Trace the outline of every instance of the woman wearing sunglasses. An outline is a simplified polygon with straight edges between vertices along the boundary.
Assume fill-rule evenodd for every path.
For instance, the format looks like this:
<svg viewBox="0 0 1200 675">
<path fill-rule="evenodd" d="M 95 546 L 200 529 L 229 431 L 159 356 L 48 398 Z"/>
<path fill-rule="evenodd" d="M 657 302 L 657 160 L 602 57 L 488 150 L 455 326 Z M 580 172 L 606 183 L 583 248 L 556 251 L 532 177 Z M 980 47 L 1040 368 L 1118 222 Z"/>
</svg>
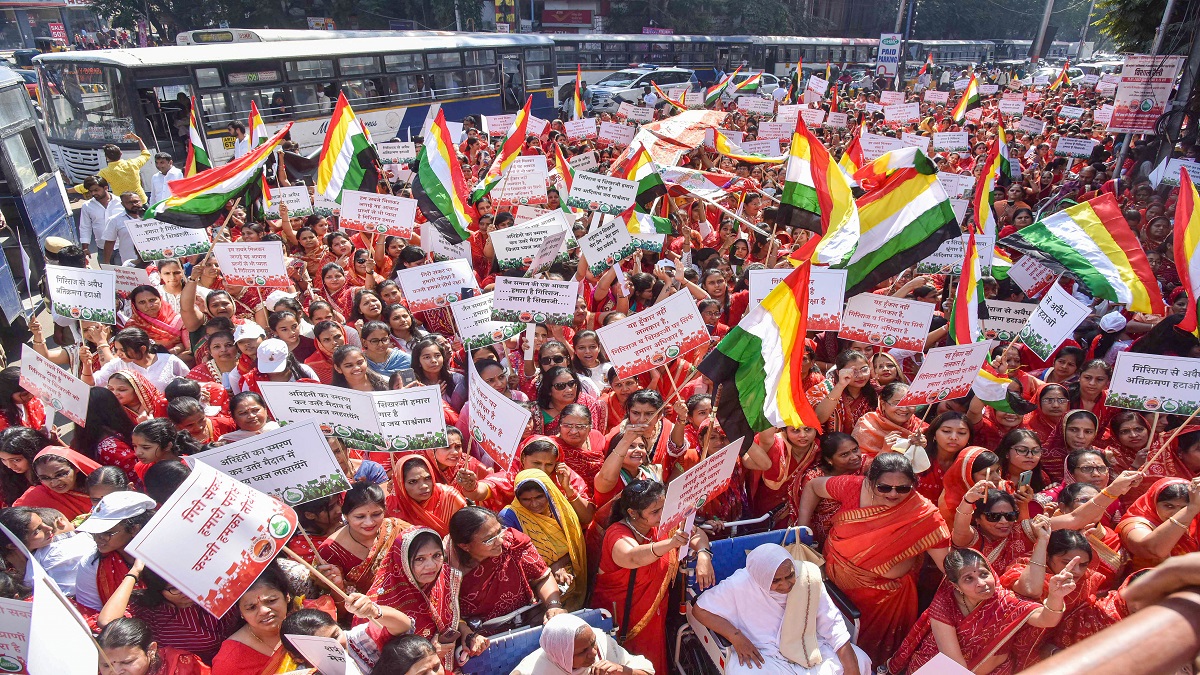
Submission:
<svg viewBox="0 0 1200 675">
<path fill-rule="evenodd" d="M 560 365 L 552 365 L 544 368 L 536 392 L 537 407 L 533 414 L 533 434 L 552 436 L 559 432 L 562 413 L 567 406 L 576 403 L 586 406 L 591 413 L 593 419 L 602 418 L 603 411 L 596 398 L 582 391 L 580 378 L 569 366 L 569 360 Z"/>
<path fill-rule="evenodd" d="M 805 486 L 801 499 L 798 524 L 809 527 L 820 499 L 831 499 L 840 502 L 825 547 L 827 575 L 859 606 L 874 609 L 863 613 L 858 642 L 878 664 L 893 653 L 917 619 L 917 576 L 926 552 L 940 568 L 950 548 L 950 530 L 935 505 L 915 491 L 917 478 L 908 459 L 901 454 L 888 452 L 877 456 L 871 464 L 866 476 L 846 475 L 814 479 Z"/>
<path fill-rule="evenodd" d="M 957 547 L 968 547 L 979 551 L 986 557 L 997 574 L 1003 574 L 1017 559 L 1030 556 L 1035 544 L 1028 521 L 1021 522 L 1019 507 L 1013 496 L 1004 490 L 995 489 L 989 482 L 981 480 L 968 490 L 955 510 L 952 535 L 952 543 Z"/>
</svg>

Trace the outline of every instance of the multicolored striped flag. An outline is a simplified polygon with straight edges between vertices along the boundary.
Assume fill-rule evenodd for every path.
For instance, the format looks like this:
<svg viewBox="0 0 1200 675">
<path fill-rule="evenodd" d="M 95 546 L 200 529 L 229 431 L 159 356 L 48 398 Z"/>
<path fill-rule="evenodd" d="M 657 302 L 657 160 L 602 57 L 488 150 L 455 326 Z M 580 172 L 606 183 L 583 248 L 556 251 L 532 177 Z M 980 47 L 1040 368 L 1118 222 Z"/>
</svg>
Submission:
<svg viewBox="0 0 1200 675">
<path fill-rule="evenodd" d="M 270 186 L 266 178 L 266 173 L 265 171 L 260 174 L 261 178 L 261 198 L 263 209 L 263 213 L 270 213 L 273 201 Z"/>
<path fill-rule="evenodd" d="M 649 209 L 654 200 L 667 194 L 667 188 L 655 164 L 645 146 L 639 142 L 629 148 L 623 156 L 619 157 L 609 174 L 613 176 L 638 182 L 638 191 L 635 202 L 641 209 Z"/>
<path fill-rule="evenodd" d="M 983 169 L 976 182 L 974 195 L 972 201 L 972 211 L 974 222 L 973 232 L 994 235 L 999 229 L 993 207 L 994 199 L 994 188 L 997 178 L 1008 173 L 1007 144 L 1005 140 L 1003 127 L 997 126 L 997 138 L 988 149 Z"/>
<path fill-rule="evenodd" d="M 958 102 L 954 108 L 951 115 L 954 122 L 959 123 L 963 122 L 966 118 L 966 113 L 971 110 L 981 108 L 982 106 L 977 79 L 974 73 L 972 73 L 969 81 Z"/>
<path fill-rule="evenodd" d="M 413 179 L 412 190 L 422 214 L 452 243 L 464 242 L 470 235 L 469 228 L 475 208 L 468 204 L 468 193 L 457 154 L 456 145 L 450 137 L 443 111 L 439 110 L 418 157 L 418 169 Z"/>
<path fill-rule="evenodd" d="M 1196 187 L 1186 169 L 1181 167 L 1180 184 L 1180 192 L 1176 206 L 1173 243 L 1175 264 L 1182 286 L 1187 294 L 1187 306 L 1183 320 L 1177 325 L 1179 329 L 1200 337 L 1200 328 L 1197 321 L 1197 299 L 1200 295 L 1200 211 L 1197 207 L 1200 202 Z"/>
<path fill-rule="evenodd" d="M 343 190 L 375 192 L 378 181 L 378 156 L 365 128 L 356 117 L 343 92 L 339 97 L 330 120 L 321 152 L 316 174 L 316 192 L 341 204 Z"/>
<path fill-rule="evenodd" d="M 585 110 L 582 95 L 582 82 L 581 65 L 577 63 L 577 75 L 574 88 L 573 101 L 572 120 L 578 120 L 585 118 Z"/>
<path fill-rule="evenodd" d="M 968 234 L 963 264 L 956 291 L 956 295 L 948 318 L 949 328 L 949 335 L 956 345 L 975 343 L 983 337 L 982 318 L 987 318 L 987 310 L 984 301 L 983 285 L 981 274 L 980 258 L 976 243 L 974 230 Z"/>
<path fill-rule="evenodd" d="M 278 148 L 293 125 L 289 122 L 265 143 L 253 148 L 246 154 L 222 166 L 171 182 L 171 195 L 164 200 L 150 206 L 142 217 L 146 219 L 155 218 L 189 227 L 201 227 L 211 223 L 199 223 L 193 218 L 171 219 L 172 214 L 187 216 L 209 216 L 223 209 L 229 201 L 245 195 L 248 189 L 252 189 L 259 178 L 265 163 Z"/>
<path fill-rule="evenodd" d="M 1058 75 L 1048 88 L 1051 91 L 1057 90 L 1059 87 L 1064 86 L 1068 87 L 1072 86 L 1068 71 L 1070 65 L 1070 61 L 1067 61 Z"/>
<path fill-rule="evenodd" d="M 255 100 L 251 98 L 251 104 L 247 136 L 251 147 L 257 146 L 267 141 L 268 135 L 266 125 L 257 107 Z"/>
<path fill-rule="evenodd" d="M 735 90 L 753 92 L 757 91 L 762 81 L 762 71 L 751 74 L 743 81 L 734 85 Z"/>
<path fill-rule="evenodd" d="M 849 235 L 858 231 L 858 214 L 851 187 L 844 173 L 833 161 L 828 151 L 820 141 L 807 127 L 802 116 L 798 116 L 791 142 L 784 184 L 776 219 L 778 225 L 784 227 L 801 227 L 823 235 L 834 229 Z"/>
<path fill-rule="evenodd" d="M 786 160 L 787 155 L 770 156 L 753 153 L 746 150 L 719 130 L 714 128 L 707 128 L 706 133 L 706 145 L 711 145 L 718 154 L 724 155 L 738 161 L 750 164 L 776 163 Z"/>
<path fill-rule="evenodd" d="M 1065 272 L 1082 283 L 1094 297 L 1125 305 L 1130 311 L 1161 315 L 1166 310 L 1158 283 L 1139 242 L 1129 227 L 1113 194 L 1107 193 L 1092 200 L 1069 207 L 1005 237 L 998 244 L 1024 252 L 1056 271 Z"/>
<path fill-rule="evenodd" d="M 1013 265 L 1013 261 L 1011 256 L 1007 250 L 997 245 L 994 248 L 991 269 L 991 276 L 998 280 L 1008 279 L 1009 275 L 1009 271 Z"/>
<path fill-rule="evenodd" d="M 781 282 L 726 335 L 699 365 L 698 369 L 718 387 L 718 399 L 715 403 L 718 419 L 727 435 L 732 438 L 743 436 L 748 442 L 756 432 L 772 427 L 801 427 L 820 428 L 820 423 L 806 396 L 804 361 L 811 265 L 805 261 Z"/>
<path fill-rule="evenodd" d="M 555 162 L 555 168 L 562 180 L 568 195 L 573 184 L 574 170 L 563 155 L 560 144 L 554 142 Z M 560 196 L 560 205 L 563 210 L 569 213 L 573 213 L 573 209 L 566 204 L 566 193 Z"/>
<path fill-rule="evenodd" d="M 191 108 L 189 118 L 188 152 L 184 170 L 184 176 L 189 177 L 212 168 L 213 164 L 207 153 L 206 138 L 204 127 L 199 121 L 195 97 L 191 98 Z"/>
<path fill-rule="evenodd" d="M 1020 400 L 1020 397 L 1010 392 L 1009 388 L 1012 383 L 1012 379 L 1004 375 L 999 374 L 993 365 L 985 360 L 972 386 L 972 391 L 985 405 L 990 406 L 998 411 L 1013 414 L 1023 414 L 1013 404 L 1015 399 Z"/>
<path fill-rule="evenodd" d="M 485 176 L 470 194 L 470 202 L 473 204 L 479 201 L 491 191 L 501 180 L 504 173 L 521 154 L 527 133 L 532 96 L 529 96 L 521 111 L 519 111 L 501 143 L 501 148 L 491 163 Z"/>
<path fill-rule="evenodd" d="M 918 75 L 925 75 L 934 63 L 933 54 L 931 51 L 927 56 L 927 58 L 925 62 L 918 71 Z"/>
<path fill-rule="evenodd" d="M 866 163 L 861 143 L 861 138 L 863 134 L 867 133 L 867 122 L 863 121 L 851 142 L 845 149 L 841 157 L 838 161 L 838 165 L 848 174 L 852 176 L 858 172 Z"/>
<path fill-rule="evenodd" d="M 662 90 L 656 82 L 652 82 L 652 88 L 656 95 L 677 110 L 684 111 L 688 109 L 684 103 L 684 99 L 686 96 L 686 90 L 682 93 L 679 100 L 672 99 L 667 93 Z"/>
<path fill-rule="evenodd" d="M 741 70 L 740 64 L 731 75 L 727 76 L 714 85 L 705 90 L 705 107 L 709 106 L 717 102 L 729 83 Z"/>
<path fill-rule="evenodd" d="M 829 90 L 830 94 L 829 109 L 830 113 L 838 112 L 840 105 L 838 90 L 838 88 L 835 83 L 830 83 Z"/>
</svg>

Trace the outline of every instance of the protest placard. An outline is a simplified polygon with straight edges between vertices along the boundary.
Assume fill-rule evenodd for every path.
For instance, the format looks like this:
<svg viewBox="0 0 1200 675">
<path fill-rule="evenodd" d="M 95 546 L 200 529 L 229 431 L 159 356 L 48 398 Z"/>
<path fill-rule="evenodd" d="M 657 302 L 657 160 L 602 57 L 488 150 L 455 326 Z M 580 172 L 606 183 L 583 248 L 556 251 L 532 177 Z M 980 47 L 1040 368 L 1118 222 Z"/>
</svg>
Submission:
<svg viewBox="0 0 1200 675">
<path fill-rule="evenodd" d="M 808 107 L 800 104 L 782 104 L 777 107 L 775 122 L 787 124 L 790 131 L 795 128 L 796 120 L 800 117 L 802 110 Z"/>
<path fill-rule="evenodd" d="M 924 92 L 923 99 L 924 101 L 937 104 L 944 104 L 948 102 L 949 98 L 949 92 L 935 90 L 933 89 L 929 89 Z"/>
<path fill-rule="evenodd" d="M 79 319 L 113 325 L 116 321 L 116 283 L 115 274 L 109 271 L 78 268 L 47 264 L 45 268 L 47 287 L 50 293 L 52 314 L 69 319 Z"/>
<path fill-rule="evenodd" d="M 1150 173 L 1149 180 L 1156 187 L 1164 185 L 1174 188 L 1180 185 L 1181 169 L 1186 169 L 1193 184 L 1200 184 L 1200 162 L 1184 158 L 1168 158 Z"/>
<path fill-rule="evenodd" d="M 352 486 L 335 458 L 319 425 L 312 419 L 262 433 L 251 437 L 189 456 L 186 462 L 194 467 L 196 463 L 207 465 L 255 489 L 279 499 L 292 506 L 344 492 Z"/>
<path fill-rule="evenodd" d="M 221 242 L 214 244 L 213 255 L 217 259 L 225 286 L 287 289 L 291 285 L 287 273 L 285 252 L 281 241 L 268 241 L 267 242 L 235 243 Z"/>
<path fill-rule="evenodd" d="M 636 132 L 636 128 L 628 125 L 610 122 L 601 122 L 599 126 L 598 139 L 599 141 L 619 147 L 627 147 L 632 141 Z"/>
<path fill-rule="evenodd" d="M 960 398 L 968 394 L 988 353 L 990 345 L 987 341 L 961 345 L 933 348 L 925 354 L 920 370 L 903 399 L 896 405 L 905 406 L 915 406 Z"/>
<path fill-rule="evenodd" d="M 598 168 L 599 164 L 596 151 L 588 151 L 571 157 L 567 159 L 567 164 L 576 172 L 586 172 Z"/>
<path fill-rule="evenodd" d="M 496 262 L 501 270 L 528 269 L 545 238 L 570 229 L 570 222 L 566 213 L 558 208 L 521 225 L 490 231 L 489 236 L 492 242 Z"/>
<path fill-rule="evenodd" d="M 437 227 L 426 226 L 421 228 L 421 246 L 430 253 L 433 261 L 438 262 L 455 259 L 471 259 L 471 246 L 469 240 L 464 240 L 457 242 L 452 242 L 445 232 Z"/>
<path fill-rule="evenodd" d="M 705 97 L 704 92 L 698 92 L 686 92 L 684 102 L 688 108 L 700 108 L 704 107 L 705 101 Z"/>
<path fill-rule="evenodd" d="M 988 96 L 993 95 L 997 93 L 999 89 L 998 85 L 992 84 L 979 84 L 979 91 L 980 95 L 984 96 Z"/>
<path fill-rule="evenodd" d="M 916 269 L 916 274 L 961 274 L 968 238 L 964 236 L 949 239 L 942 243 L 935 252 L 917 264 Z M 980 262 L 982 276 L 989 276 L 994 255 L 994 248 L 996 239 L 995 235 L 976 235 L 975 240 Z"/>
<path fill-rule="evenodd" d="M 887 107 L 892 105 L 903 104 L 905 101 L 905 92 L 901 91 L 894 91 L 888 90 L 879 92 L 879 97 L 878 102 L 886 108 Z"/>
<path fill-rule="evenodd" d="M 811 74 L 805 88 L 806 93 L 809 92 L 813 92 L 819 100 L 821 98 L 828 92 L 829 82 L 823 78 L 815 74 Z"/>
<path fill-rule="evenodd" d="M 1033 86 L 1045 86 L 1049 84 L 1050 80 L 1049 76 L 1035 76 L 1033 82 Z"/>
<path fill-rule="evenodd" d="M 440 387 L 435 385 L 409 387 L 397 390 L 373 393 L 377 421 L 389 449 L 397 451 L 408 451 L 447 447 L 445 416 L 442 406 Z"/>
<path fill-rule="evenodd" d="M 312 201 L 307 186 L 302 185 L 271 188 L 271 206 L 265 211 L 265 217 L 269 220 L 274 220 L 280 217 L 280 205 L 286 206 L 289 218 L 304 218 L 313 213 Z"/>
<path fill-rule="evenodd" d="M 115 285 L 117 296 L 122 299 L 126 299 L 135 287 L 150 284 L 148 269 L 118 265 L 109 265 L 101 263 L 100 268 L 107 271 L 112 271 L 115 276 Z"/>
<path fill-rule="evenodd" d="M 27 662 L 22 664 L 25 671 L 33 675 L 48 673 L 55 675 L 95 675 L 98 671 L 99 653 L 87 623 L 80 614 L 72 600 L 67 598 L 58 585 L 35 560 L 30 559 L 28 563 L 33 569 L 32 600 L 26 638 Z"/>
<path fill-rule="evenodd" d="M 767 139 L 763 140 L 744 141 L 741 148 L 750 154 L 766 157 L 777 157 L 781 156 L 780 143 L 779 139 Z"/>
<path fill-rule="evenodd" d="M 934 132 L 932 143 L 934 152 L 969 152 L 971 148 L 971 144 L 967 132 Z"/>
<path fill-rule="evenodd" d="M 407 239 L 411 237 L 417 206 L 417 200 L 398 196 L 351 190 L 343 190 L 339 225 L 343 230 L 368 232 L 384 235 L 392 235 Z"/>
<path fill-rule="evenodd" d="M 831 128 L 848 128 L 848 113 L 839 113 L 829 112 L 824 126 Z"/>
<path fill-rule="evenodd" d="M 549 235 L 542 240 L 537 251 L 534 255 L 525 276 L 531 277 L 544 273 L 554 263 L 565 250 L 571 235 L 569 229 Z"/>
<path fill-rule="evenodd" d="M 205 464 L 196 464 L 191 473 L 126 547 L 124 552 L 139 559 L 183 594 L 216 617 L 224 616 L 279 552 L 296 530 L 297 518 L 291 507 Z"/>
<path fill-rule="evenodd" d="M 884 110 L 885 119 L 887 122 L 900 123 L 907 123 L 920 120 L 920 111 L 918 103 L 899 103 L 892 105 L 885 105 Z"/>
<path fill-rule="evenodd" d="M 688 519 L 689 515 L 699 510 L 708 502 L 722 493 L 729 485 L 737 461 L 743 438 L 738 438 L 717 452 L 713 453 L 691 468 L 675 477 L 668 483 L 659 527 L 661 532 L 671 533 Z"/>
<path fill-rule="evenodd" d="M 524 328 L 524 324 L 492 321 L 492 293 L 488 292 L 469 298 L 464 299 L 450 305 L 459 336 L 465 348 L 471 350 L 504 341 L 519 334 Z"/>
<path fill-rule="evenodd" d="M 1114 113 L 1107 128 L 1108 133 L 1154 133 L 1156 124 L 1165 111 L 1176 79 L 1184 63 L 1184 56 L 1129 54 L 1125 56 L 1114 100 Z"/>
<path fill-rule="evenodd" d="M 178 258 L 207 253 L 211 248 L 211 243 L 204 229 L 185 228 L 177 225 L 153 219 L 130 219 L 126 221 L 128 231 L 141 259 L 146 262 L 171 258 Z"/>
<path fill-rule="evenodd" d="M 1090 308 L 1057 284 L 1052 284 L 1044 297 L 1030 316 L 1027 323 L 1020 333 L 1020 340 L 1042 360 L 1047 360 L 1072 333 L 1081 321 L 1090 315 Z"/>
<path fill-rule="evenodd" d="M 901 139 L 902 144 L 907 147 L 917 147 L 927 154 L 931 153 L 930 152 L 931 137 L 905 131 L 907 132 L 902 132 Z"/>
<path fill-rule="evenodd" d="M 766 115 L 770 115 L 774 113 L 774 101 L 757 95 L 742 95 L 737 97 L 737 109 L 741 111 Z"/>
<path fill-rule="evenodd" d="M 390 142 L 377 143 L 376 148 L 381 166 L 409 164 L 417 159 L 418 153 L 414 142 L 407 142 L 394 141 Z M 503 117 L 515 118 L 515 115 L 494 116 Z M 503 135 L 504 129 L 499 133 Z"/>
<path fill-rule="evenodd" d="M 637 313 L 598 329 L 599 338 L 621 379 L 632 377 L 667 363 L 692 350 L 709 343 L 710 336 L 688 289 L 681 289 L 665 300 Z"/>
<path fill-rule="evenodd" d="M 965 114 L 966 121 L 976 122 L 980 121 L 982 117 L 983 110 L 981 108 L 969 109 Z"/>
<path fill-rule="evenodd" d="M 527 205 L 517 205 L 513 211 L 514 221 L 514 225 L 521 225 L 543 216 L 550 214 L 553 210 Z"/>
<path fill-rule="evenodd" d="M 463 298 L 464 289 L 475 292 L 479 291 L 477 280 L 471 267 L 470 258 L 449 260 L 396 271 L 396 279 L 405 297 L 410 312 L 416 313 L 439 307 L 444 307 Z"/>
<path fill-rule="evenodd" d="M 1055 156 L 1061 156 L 1086 159 L 1090 157 L 1097 143 L 1096 140 L 1065 137 L 1060 137 L 1055 145 L 1054 152 Z"/>
<path fill-rule="evenodd" d="M 638 183 L 631 180 L 593 173 L 576 173 L 566 202 L 567 206 L 595 211 L 612 215 L 620 214 L 633 204 L 638 190 Z"/>
<path fill-rule="evenodd" d="M 961 91 L 966 89 L 970 82 L 970 78 L 961 78 L 953 81 L 953 87 L 955 91 Z"/>
<path fill-rule="evenodd" d="M 499 466 L 510 466 L 531 414 L 529 409 L 488 385 L 478 374 L 475 368 L 468 368 L 469 386 L 468 408 L 470 424 L 470 434 Z"/>
<path fill-rule="evenodd" d="M 1025 100 L 1027 104 L 1037 103 L 1042 100 L 1042 96 L 1041 92 L 1030 91 L 1025 94 Z"/>
<path fill-rule="evenodd" d="M 807 324 L 810 331 L 836 330 L 840 327 L 841 315 L 847 275 L 847 270 L 813 267 L 810 273 L 810 282 Z M 788 269 L 761 269 L 748 271 L 749 284 L 748 307 L 752 309 L 756 306 L 784 279 L 794 270 Z"/>
<path fill-rule="evenodd" d="M 1062 118 L 1078 120 L 1082 117 L 1085 111 L 1084 108 L 1075 106 L 1068 106 L 1064 105 L 1059 109 L 1058 116 Z"/>
<path fill-rule="evenodd" d="M 313 194 L 313 213 L 325 218 L 340 215 L 341 204 L 327 197 L 320 193 Z"/>
<path fill-rule="evenodd" d="M 734 143 L 740 145 L 745 139 L 745 132 L 738 130 L 718 128 L 716 131 L 721 134 Z M 706 146 L 712 147 L 711 133 L 706 133 Z"/>
<path fill-rule="evenodd" d="M 21 387 L 41 400 L 50 408 L 61 413 L 77 425 L 84 426 L 86 421 L 90 390 L 90 386 L 36 351 L 28 344 L 22 344 L 19 382 Z"/>
<path fill-rule="evenodd" d="M 500 203 L 526 205 L 538 205 L 547 203 L 547 168 L 545 159 L 542 155 L 516 157 L 505 173 L 503 184 L 497 192 L 495 201 Z"/>
<path fill-rule="evenodd" d="M 658 253 L 662 251 L 665 241 L 665 234 L 648 232 L 639 232 L 631 233 L 631 238 L 635 249 L 651 252 Z"/>
<path fill-rule="evenodd" d="M 1106 125 L 1110 123 L 1114 110 L 1114 106 L 1110 104 L 1104 104 L 1093 112 L 1093 123 Z"/>
<path fill-rule="evenodd" d="M 838 335 L 844 339 L 892 348 L 913 351 L 923 351 L 934 309 L 934 304 L 868 293 L 864 293 L 848 298 Z"/>
<path fill-rule="evenodd" d="M 543 119 L 536 116 L 530 115 L 527 127 L 527 135 L 531 135 L 541 137 L 546 133 L 546 129 L 550 126 L 548 120 Z"/>
<path fill-rule="evenodd" d="M 974 185 L 974 176 L 963 174 L 955 174 L 944 172 L 938 172 L 937 177 L 938 181 L 946 191 L 948 196 L 952 199 L 960 199 L 968 197 L 972 194 L 972 189 Z"/>
<path fill-rule="evenodd" d="M 578 240 L 581 252 L 592 274 L 597 276 L 630 255 L 636 250 L 629 232 L 623 220 L 618 217 L 604 216 L 599 225 L 593 226 L 589 232 Z"/>
<path fill-rule="evenodd" d="M 1001 114 L 1012 115 L 1022 115 L 1024 111 L 1024 100 L 1019 98 L 1015 99 L 1003 98 L 998 104 L 998 109 Z"/>
<path fill-rule="evenodd" d="M 964 667 L 952 658 L 942 653 L 937 653 L 934 657 L 911 675 L 971 675 L 974 672 Z"/>
<path fill-rule="evenodd" d="M 340 641 L 335 638 L 307 635 L 287 634 L 287 640 L 316 671 L 320 675 L 363 675 Z"/>
<path fill-rule="evenodd" d="M 365 451 L 385 450 L 387 446 L 375 416 L 373 399 L 369 393 L 324 384 L 279 382 L 260 382 L 259 386 L 263 397 L 274 418 L 281 423 L 294 423 L 311 420 L 320 425 L 323 432 L 339 437 L 348 448 Z"/>
<path fill-rule="evenodd" d="M 26 675 L 30 672 L 27 668 L 32 612 L 32 602 L 0 597 L 0 672 L 12 675 Z M 48 641 L 56 641 L 58 634 L 56 629 L 55 638 L 46 637 Z M 63 672 L 56 667 L 52 672 Z M 94 647 L 91 651 L 95 653 Z"/>
<path fill-rule="evenodd" d="M 616 116 L 619 119 L 623 118 L 636 123 L 643 123 L 653 121 L 654 109 L 627 102 L 623 102 L 619 104 Z"/>
<path fill-rule="evenodd" d="M 861 134 L 860 141 L 864 156 L 867 161 L 873 161 L 887 152 L 905 147 L 900 139 L 866 132 Z"/>
<path fill-rule="evenodd" d="M 582 118 L 577 120 L 571 120 L 564 123 L 564 130 L 569 140 L 577 141 L 586 140 L 594 140 L 598 137 L 597 118 Z"/>
<path fill-rule="evenodd" d="M 571 325 L 579 292 L 579 282 L 543 279 L 499 277 L 494 282 L 492 320 L 503 322 L 542 323 L 554 325 Z"/>
<path fill-rule="evenodd" d="M 1024 256 L 1013 264 L 1009 271 L 1009 276 L 1029 298 L 1038 298 L 1053 283 L 1057 275 L 1052 269 L 1042 264 L 1031 256 Z"/>
<path fill-rule="evenodd" d="M 981 319 L 986 339 L 1006 341 L 1014 339 L 1021 331 L 1036 307 L 1033 303 L 1014 302 L 985 299 L 986 308 L 989 316 Z"/>
<path fill-rule="evenodd" d="M 792 133 L 794 129 L 794 124 L 790 125 L 786 123 L 777 121 L 775 122 L 760 122 L 758 130 L 758 137 L 761 140 L 774 139 L 790 139 Z"/>
<path fill-rule="evenodd" d="M 1034 135 L 1041 135 L 1045 130 L 1046 124 L 1044 121 L 1034 117 L 1023 117 L 1018 122 L 1017 129 L 1022 132 Z"/>
<path fill-rule="evenodd" d="M 516 114 L 501 114 L 499 115 L 487 115 L 483 116 L 483 128 L 490 138 L 498 138 L 506 136 L 516 119 Z"/>
<path fill-rule="evenodd" d="M 1107 406 L 1144 411 L 1183 415 L 1190 415 L 1200 407 L 1200 359 L 1129 352 L 1117 353 L 1116 361 L 1105 402 Z"/>
<path fill-rule="evenodd" d="M 824 110 L 813 108 L 805 108 L 801 110 L 801 116 L 807 126 L 811 128 L 818 128 L 823 124 L 826 114 Z"/>
</svg>

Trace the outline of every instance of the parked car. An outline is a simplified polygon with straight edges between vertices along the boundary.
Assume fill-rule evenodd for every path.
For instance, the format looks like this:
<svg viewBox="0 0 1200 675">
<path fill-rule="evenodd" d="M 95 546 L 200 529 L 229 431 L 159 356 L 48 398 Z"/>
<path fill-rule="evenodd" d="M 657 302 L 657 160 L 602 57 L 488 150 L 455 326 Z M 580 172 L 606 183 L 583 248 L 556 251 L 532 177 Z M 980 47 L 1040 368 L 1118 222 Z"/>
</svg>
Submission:
<svg viewBox="0 0 1200 675">
<path fill-rule="evenodd" d="M 636 67 L 625 69 L 611 74 L 586 87 L 585 104 L 589 111 L 596 113 L 615 113 L 621 102 L 639 103 L 653 82 L 665 91 L 674 88 L 685 87 L 690 91 L 699 89 L 699 83 L 693 70 L 673 67 L 659 67 L 643 64 Z"/>
</svg>

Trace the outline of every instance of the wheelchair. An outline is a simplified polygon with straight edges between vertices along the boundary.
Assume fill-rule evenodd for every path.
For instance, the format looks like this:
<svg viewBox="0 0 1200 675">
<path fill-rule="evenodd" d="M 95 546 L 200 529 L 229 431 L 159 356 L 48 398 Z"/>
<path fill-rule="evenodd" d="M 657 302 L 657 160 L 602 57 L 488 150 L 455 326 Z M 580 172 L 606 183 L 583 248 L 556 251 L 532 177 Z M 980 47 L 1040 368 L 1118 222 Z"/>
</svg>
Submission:
<svg viewBox="0 0 1200 675">
<path fill-rule="evenodd" d="M 478 656 L 470 659 L 460 670 L 466 675 L 508 675 L 524 658 L 538 649 L 542 627 L 539 625 L 520 628 L 492 636 L 488 649 Z M 610 634 L 614 634 L 614 623 L 610 613 L 601 609 L 583 609 L 572 613 L 595 628 Z"/>
<path fill-rule="evenodd" d="M 682 601 L 685 619 L 675 632 L 673 662 L 675 672 L 688 675 L 722 675 L 728 660 L 737 658 L 730 643 L 717 633 L 704 626 L 694 617 L 692 609 L 700 593 L 694 582 L 695 557 L 691 556 L 686 571 L 687 583 Z M 805 527 L 762 532 L 712 541 L 711 546 L 715 581 L 719 582 L 745 566 L 747 554 L 762 544 L 774 543 L 786 546 L 795 543 L 798 535 L 801 543 L 812 546 L 812 534 Z M 825 588 L 834 604 L 842 612 L 853 642 L 857 637 L 861 613 L 848 596 L 826 579 Z M 755 524 L 759 519 L 725 523 L 726 529 L 735 535 L 738 527 Z"/>
</svg>

